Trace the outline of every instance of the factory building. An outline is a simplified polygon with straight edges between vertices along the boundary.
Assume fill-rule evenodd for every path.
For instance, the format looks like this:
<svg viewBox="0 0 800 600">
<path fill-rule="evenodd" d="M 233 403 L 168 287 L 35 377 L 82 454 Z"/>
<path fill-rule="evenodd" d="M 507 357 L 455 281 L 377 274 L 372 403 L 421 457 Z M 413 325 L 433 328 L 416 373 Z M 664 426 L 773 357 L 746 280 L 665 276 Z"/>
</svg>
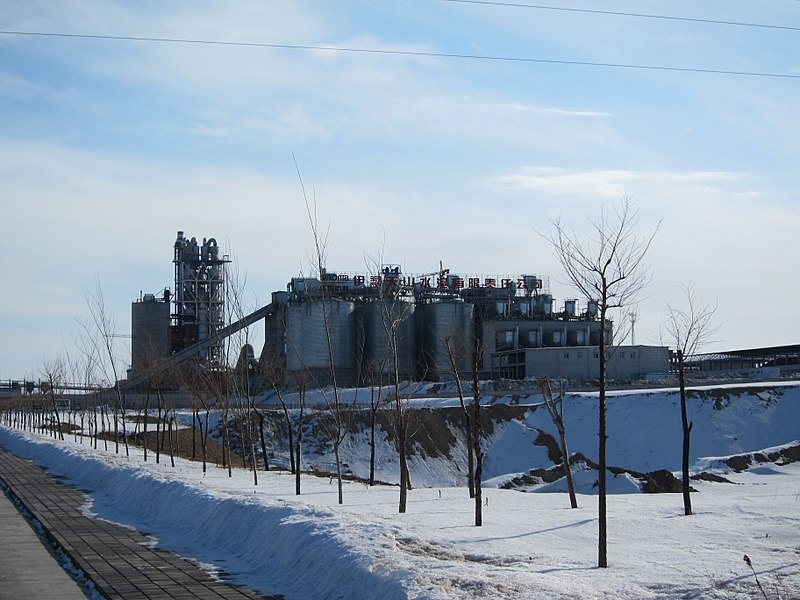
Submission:
<svg viewBox="0 0 800 600">
<path fill-rule="evenodd" d="M 128 378 L 144 375 L 159 361 L 194 345 L 202 345 L 195 354 L 200 360 L 217 364 L 221 362 L 223 339 L 214 339 L 213 334 L 225 326 L 225 265 L 230 262 L 227 256 L 221 256 L 215 238 L 204 238 L 201 243 L 194 237 L 188 238 L 179 230 L 173 248 L 174 282 L 174 294 L 167 287 L 158 298 L 155 294 L 142 294 L 140 299 L 132 304 L 132 331 L 131 365 Z"/>
<path fill-rule="evenodd" d="M 134 381 L 148 372 L 150 362 L 160 357 L 172 365 L 191 357 L 218 367 L 227 364 L 223 351 L 224 338 L 263 318 L 265 339 L 258 366 L 261 376 L 280 384 L 314 387 L 335 383 L 347 386 L 399 380 L 441 381 L 452 379 L 454 370 L 464 377 L 470 377 L 476 362 L 480 377 L 518 379 L 547 376 L 583 380 L 597 379 L 600 326 L 597 303 L 566 299 L 560 307 L 550 293 L 548 281 L 533 275 L 498 277 L 453 274 L 447 269 L 421 275 L 405 275 L 397 265 L 383 265 L 378 273 L 362 274 L 331 273 L 322 268 L 319 277 L 292 278 L 284 291 L 273 292 L 271 303 L 234 323 L 226 323 L 224 291 L 227 256 L 221 256 L 214 237 L 199 242 L 179 231 L 174 245 L 175 293 L 165 290 L 160 298 L 147 293 L 132 305 L 132 373 Z M 616 379 L 640 379 L 670 370 L 668 349 L 634 345 L 609 352 L 609 377 Z M 606 344 L 613 346 L 613 325 L 606 321 Z M 249 348 L 239 359 L 255 365 L 255 353 Z"/>
<path fill-rule="evenodd" d="M 403 276 L 399 267 L 391 265 L 375 276 L 349 275 L 323 272 L 321 278 L 293 278 L 284 292 L 273 293 L 273 312 L 266 318 L 266 340 L 261 359 L 262 368 L 275 379 L 290 383 L 306 378 L 318 386 L 332 383 L 332 364 L 340 385 L 366 385 L 377 377 L 439 381 L 453 379 L 453 363 L 461 376 L 471 375 L 475 348 L 479 348 L 479 370 L 481 378 L 563 377 L 588 381 L 598 377 L 597 355 L 601 328 L 596 303 L 588 302 L 582 311 L 578 301 L 569 298 L 559 310 L 543 279 L 530 275 L 513 278 L 460 277 L 445 271 L 425 276 Z M 616 379 L 640 379 L 668 371 L 669 354 L 666 348 L 631 346 L 609 352 L 609 377 Z M 605 338 L 610 346 L 613 342 L 613 324 L 607 320 Z"/>
</svg>

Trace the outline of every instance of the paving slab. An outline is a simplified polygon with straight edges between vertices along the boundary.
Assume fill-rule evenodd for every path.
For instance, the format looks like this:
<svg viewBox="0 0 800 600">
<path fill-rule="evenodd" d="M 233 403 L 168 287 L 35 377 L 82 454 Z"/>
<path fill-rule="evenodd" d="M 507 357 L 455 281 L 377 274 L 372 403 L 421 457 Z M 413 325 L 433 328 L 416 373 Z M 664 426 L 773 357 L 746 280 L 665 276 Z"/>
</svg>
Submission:
<svg viewBox="0 0 800 600">
<path fill-rule="evenodd" d="M 0 476 L 10 495 L 41 524 L 42 534 L 51 547 L 61 549 L 77 568 L 83 571 L 99 593 L 112 600 L 162 600 L 166 598 L 206 598 L 210 600 L 280 599 L 276 597 L 260 595 L 250 590 L 218 580 L 192 562 L 154 547 L 152 538 L 134 530 L 83 515 L 81 509 L 89 500 L 85 492 L 59 482 L 37 466 L 0 448 Z M 8 531 L 2 519 L 2 547 L 0 559 L 4 579 L 0 579 L 0 600 L 7 598 L 44 598 L 60 600 L 62 596 L 54 595 L 53 590 L 67 589 L 67 583 L 50 586 L 45 594 L 27 593 L 4 596 L 2 590 L 24 585 L 38 585 L 23 562 L 14 564 L 3 562 L 14 558 L 2 556 L 17 544 L 19 525 L 9 525 Z M 55 565 L 73 586 L 77 586 L 24 520 L 11 502 L 6 498 L 7 505 L 12 507 L 39 545 L 39 551 L 48 556 L 50 566 Z M 79 596 L 63 596 L 65 600 L 86 597 L 78 586 Z M 49 563 L 40 555 L 33 564 Z M 0 502 L 0 520 L 4 513 Z"/>
<path fill-rule="evenodd" d="M 17 600 L 25 598 L 48 598 L 52 600 L 86 600 L 87 596 L 83 589 L 64 569 L 46 540 L 36 532 L 5 493 L 0 492 L 0 600 Z"/>
</svg>

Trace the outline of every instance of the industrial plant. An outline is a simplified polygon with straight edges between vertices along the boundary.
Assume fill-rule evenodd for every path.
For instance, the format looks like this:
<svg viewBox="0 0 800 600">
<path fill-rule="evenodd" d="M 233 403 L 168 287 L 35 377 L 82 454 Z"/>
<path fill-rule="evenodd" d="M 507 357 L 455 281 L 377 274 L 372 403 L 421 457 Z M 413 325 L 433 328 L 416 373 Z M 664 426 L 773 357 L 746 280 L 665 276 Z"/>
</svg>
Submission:
<svg viewBox="0 0 800 600">
<path fill-rule="evenodd" d="M 130 386 L 141 384 L 156 372 L 190 361 L 208 368 L 226 368 L 225 340 L 246 328 L 263 321 L 264 344 L 259 356 L 248 346 L 236 350 L 239 366 L 247 366 L 255 376 L 279 385 L 363 385 L 376 380 L 445 381 L 477 371 L 482 379 L 521 379 L 547 376 L 589 381 L 598 377 L 598 357 L 601 325 L 596 302 L 568 299 L 559 305 L 550 292 L 548 279 L 529 274 L 502 277 L 455 274 L 443 267 L 435 273 L 405 274 L 398 265 L 382 265 L 373 273 L 332 273 L 322 268 L 317 277 L 292 277 L 284 290 L 272 292 L 271 303 L 233 322 L 226 315 L 226 267 L 231 260 L 221 254 L 215 238 L 188 238 L 179 230 L 174 246 L 174 293 L 168 287 L 158 294 L 144 294 L 132 304 L 132 360 L 128 378 Z M 665 375 L 669 370 L 668 348 L 641 345 L 617 347 L 609 354 L 608 373 L 614 379 L 632 380 Z M 612 346 L 614 333 L 612 321 L 606 321 L 605 341 Z"/>
</svg>

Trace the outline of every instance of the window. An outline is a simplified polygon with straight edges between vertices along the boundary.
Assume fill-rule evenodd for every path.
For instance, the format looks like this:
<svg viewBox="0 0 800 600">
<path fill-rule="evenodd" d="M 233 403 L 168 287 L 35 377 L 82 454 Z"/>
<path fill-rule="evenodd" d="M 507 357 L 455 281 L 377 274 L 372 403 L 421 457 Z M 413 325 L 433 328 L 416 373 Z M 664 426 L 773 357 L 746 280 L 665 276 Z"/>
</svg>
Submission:
<svg viewBox="0 0 800 600">
<path fill-rule="evenodd" d="M 567 359 L 568 359 L 570 355 L 569 352 L 564 352 L 564 358 Z"/>
<path fill-rule="evenodd" d="M 510 349 L 514 347 L 514 330 L 509 330 L 507 331 L 500 331 L 496 332 L 496 349 Z"/>
<path fill-rule="evenodd" d="M 583 355 L 582 351 L 577 351 L 577 358 L 582 358 L 582 353 Z"/>
</svg>

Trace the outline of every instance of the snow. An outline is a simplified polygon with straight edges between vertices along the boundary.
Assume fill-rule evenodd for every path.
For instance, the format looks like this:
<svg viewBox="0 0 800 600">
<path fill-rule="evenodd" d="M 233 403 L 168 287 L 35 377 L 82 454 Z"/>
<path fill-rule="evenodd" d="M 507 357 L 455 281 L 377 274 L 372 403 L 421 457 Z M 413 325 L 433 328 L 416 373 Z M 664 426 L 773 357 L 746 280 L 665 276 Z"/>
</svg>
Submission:
<svg viewBox="0 0 800 600">
<path fill-rule="evenodd" d="M 443 457 L 413 460 L 411 481 L 420 486 L 409 492 L 408 513 L 397 514 L 398 487 L 345 482 L 344 505 L 337 505 L 335 480 L 303 476 L 301 496 L 294 496 L 294 477 L 284 472 L 261 473 L 256 487 L 249 472 L 211 467 L 204 477 L 199 464 L 177 459 L 175 468 L 145 460 L 134 446 L 129 458 L 72 441 L 71 435 L 63 443 L 35 434 L 0 427 L 0 444 L 91 492 L 90 514 L 137 528 L 155 537 L 160 546 L 196 560 L 234 580 L 264 593 L 283 594 L 288 600 L 310 598 L 454 599 L 479 598 L 722 598 L 762 597 L 743 555 L 747 554 L 770 598 L 800 598 L 800 464 L 761 463 L 742 473 L 731 472 L 720 459 L 729 454 L 779 449 L 800 439 L 800 387 L 771 385 L 753 390 L 739 387 L 694 397 L 689 410 L 695 423 L 692 471 L 715 470 L 735 484 L 692 481 L 694 515 L 685 517 L 680 494 L 638 494 L 638 483 L 627 475 L 609 476 L 609 569 L 597 569 L 597 502 L 592 471 L 576 471 L 580 508 L 572 510 L 564 493 L 528 493 L 492 488 L 517 473 L 547 462 L 545 448 L 531 445 L 537 430 L 555 432 L 544 410 L 528 411 L 524 419 L 499 426 L 487 444 L 489 470 L 484 486 L 483 527 L 473 526 L 474 506 L 465 488 L 453 485 L 461 473 Z M 669 390 L 612 396 L 609 400 L 609 464 L 640 470 L 679 468 L 680 434 L 676 394 Z M 591 394 L 570 396 L 565 407 L 570 448 L 592 457 L 596 450 L 596 400 Z M 364 440 L 350 440 L 347 461 L 353 471 L 365 469 Z M 395 464 L 386 456 L 380 474 L 390 481 Z M 534 488 L 536 492 L 563 490 L 562 481 Z M 381 454 L 391 454 L 384 434 Z"/>
</svg>

